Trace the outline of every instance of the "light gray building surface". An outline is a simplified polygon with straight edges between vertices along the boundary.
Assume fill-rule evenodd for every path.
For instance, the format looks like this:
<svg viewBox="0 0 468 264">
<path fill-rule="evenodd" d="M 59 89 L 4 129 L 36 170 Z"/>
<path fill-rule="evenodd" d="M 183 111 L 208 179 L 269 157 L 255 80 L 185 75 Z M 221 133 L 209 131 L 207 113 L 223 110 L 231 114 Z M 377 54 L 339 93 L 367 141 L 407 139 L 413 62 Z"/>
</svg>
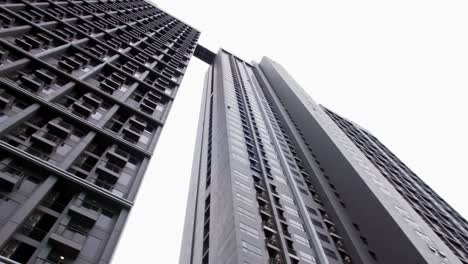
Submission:
<svg viewBox="0 0 468 264">
<path fill-rule="evenodd" d="M 215 54 L 198 44 L 199 31 L 144 0 L 63 0 L 0 0 L 0 263 L 23 264 L 105 264 L 110 262 L 172 104 L 191 57 L 196 56 L 210 65 L 205 80 L 180 259 L 180 264 L 335 264 L 339 263 L 400 264 L 468 264 L 468 223 L 367 130 L 316 103 L 279 64 L 265 57 L 260 63 L 249 63 L 224 50 Z M 159 263 L 157 255 L 146 263 Z"/>
<path fill-rule="evenodd" d="M 263 58 L 260 63 L 249 63 L 221 49 L 214 59 L 206 75 L 193 167 L 180 260 L 180 264 L 236 263 L 249 264 L 289 264 L 386 263 L 390 264 L 455 263 L 468 263 L 468 223 L 426 185 L 372 135 L 364 129 L 316 103 L 280 65 L 268 58 Z"/>
</svg>

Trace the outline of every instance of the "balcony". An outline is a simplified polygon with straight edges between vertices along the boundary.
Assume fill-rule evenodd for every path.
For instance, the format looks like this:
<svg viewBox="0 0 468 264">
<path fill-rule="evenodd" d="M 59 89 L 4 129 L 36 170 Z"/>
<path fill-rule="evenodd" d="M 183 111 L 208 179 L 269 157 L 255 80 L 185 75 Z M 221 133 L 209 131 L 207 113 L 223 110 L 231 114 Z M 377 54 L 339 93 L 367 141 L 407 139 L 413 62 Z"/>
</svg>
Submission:
<svg viewBox="0 0 468 264">
<path fill-rule="evenodd" d="M 96 170 L 99 175 L 99 178 L 103 179 L 103 180 L 112 182 L 116 182 L 120 176 L 121 168 L 107 162 L 102 162 L 101 164 L 97 166 Z"/>
<path fill-rule="evenodd" d="M 282 259 L 279 254 L 276 254 L 274 258 L 272 258 L 269 260 L 269 264 L 283 264 L 285 263 Z"/>
<path fill-rule="evenodd" d="M 263 202 L 267 202 L 268 200 L 268 199 L 265 193 L 261 192 L 257 192 L 257 198 L 263 201 Z M 266 208 L 268 205 L 265 205 Z"/>
<path fill-rule="evenodd" d="M 28 75 L 23 73 L 20 78 L 22 85 L 23 83 L 26 87 L 24 88 L 28 88 L 36 92 L 43 88 L 44 88 L 45 84 L 42 80 L 32 75 Z"/>
<path fill-rule="evenodd" d="M 264 226 L 270 228 L 268 229 L 273 229 L 273 231 L 275 227 L 273 221 L 270 219 L 262 221 L 262 223 Z"/>
<path fill-rule="evenodd" d="M 0 90 L 0 109 L 4 109 L 5 108 L 12 103 L 14 99 L 13 96 L 10 95 L 3 91 L 5 90 L 1 89 Z"/>
<path fill-rule="evenodd" d="M 56 81 L 56 76 L 44 69 L 40 69 L 42 70 L 36 70 L 34 74 L 45 83 L 48 85 L 51 85 L 55 83 Z"/>
<path fill-rule="evenodd" d="M 102 88 L 102 90 L 108 93 L 112 94 L 116 89 L 112 87 L 112 86 L 107 83 L 101 82 L 99 85 L 100 88 Z"/>
<path fill-rule="evenodd" d="M 58 65 L 59 67 L 69 73 L 70 73 L 81 68 L 85 67 L 90 63 L 90 59 L 87 58 L 78 53 L 75 54 L 71 56 L 64 56 L 59 60 Z"/>
<path fill-rule="evenodd" d="M 126 152 L 117 148 L 113 147 L 107 151 L 107 157 L 109 158 L 109 162 L 121 168 L 125 166 L 128 161 L 129 157 L 130 157 L 129 153 Z"/>
<path fill-rule="evenodd" d="M 0 172 L 0 185 L 9 192 L 11 192 L 16 186 L 21 179 L 21 177 L 17 175 L 11 175 L 4 172 Z"/>
<path fill-rule="evenodd" d="M 45 151 L 49 153 L 50 153 L 58 146 L 61 141 L 61 139 L 46 132 L 41 130 L 39 130 L 32 135 L 31 138 L 32 141 L 39 146 Z"/>
<path fill-rule="evenodd" d="M 278 239 L 277 235 L 272 235 L 268 237 L 267 236 L 266 241 L 267 243 L 275 247 L 278 247 L 279 243 L 280 245 L 279 237 Z"/>
<path fill-rule="evenodd" d="M 2 63 L 6 61 L 7 60 L 10 53 L 8 50 L 4 49 L 1 46 L 0 49 L 0 63 Z M 1 17 L 0 19 L 1 21 Z"/>
<path fill-rule="evenodd" d="M 55 135 L 63 139 L 67 137 L 70 134 L 73 127 L 69 124 L 65 122 L 60 119 L 56 119 L 48 122 L 48 129 Z"/>
<path fill-rule="evenodd" d="M 79 254 L 82 249 L 82 243 L 86 240 L 86 235 L 80 232 L 78 232 L 74 229 L 70 227 L 63 226 L 59 226 L 58 231 L 52 234 L 49 238 L 49 243 L 68 256 L 75 257 Z"/>
<path fill-rule="evenodd" d="M 146 122 L 134 116 L 129 119 L 129 123 L 133 126 L 139 129 L 144 130 L 146 127 Z"/>
<path fill-rule="evenodd" d="M 341 236 L 340 236 L 334 232 L 330 232 L 330 235 L 335 242 L 340 241 L 342 240 Z"/>
<path fill-rule="evenodd" d="M 79 114 L 84 116 L 89 117 L 90 115 L 95 109 L 92 105 L 82 101 L 75 101 L 73 105 L 73 109 Z"/>
<path fill-rule="evenodd" d="M 0 163 L 0 169 L 1 167 L 0 176 L 0 186 L 1 186 L 9 192 L 13 190 L 23 177 L 25 173 L 21 170 L 5 163 Z"/>
<path fill-rule="evenodd" d="M 122 132 L 123 132 L 124 136 L 124 138 L 129 140 L 130 141 L 135 142 L 139 140 L 140 136 L 140 134 L 136 132 L 132 129 L 125 127 Z"/>
<path fill-rule="evenodd" d="M 158 95 L 152 92 L 148 92 L 150 93 L 147 93 L 148 98 L 153 101 L 160 101 L 162 99 L 160 95 Z"/>
<path fill-rule="evenodd" d="M 144 103 L 141 103 L 139 106 L 142 111 L 146 113 L 151 114 L 153 113 L 155 109 Z"/>
<path fill-rule="evenodd" d="M 91 105 L 95 108 L 99 107 L 99 106 L 103 101 L 102 99 L 98 97 L 91 93 L 87 93 L 83 96 L 83 100 L 88 104 Z"/>
<path fill-rule="evenodd" d="M 71 216 L 78 221 L 87 225 L 92 226 L 97 221 L 98 215 L 96 211 L 93 211 L 83 207 L 75 205 L 71 205 L 68 212 L 70 216 Z"/>
</svg>

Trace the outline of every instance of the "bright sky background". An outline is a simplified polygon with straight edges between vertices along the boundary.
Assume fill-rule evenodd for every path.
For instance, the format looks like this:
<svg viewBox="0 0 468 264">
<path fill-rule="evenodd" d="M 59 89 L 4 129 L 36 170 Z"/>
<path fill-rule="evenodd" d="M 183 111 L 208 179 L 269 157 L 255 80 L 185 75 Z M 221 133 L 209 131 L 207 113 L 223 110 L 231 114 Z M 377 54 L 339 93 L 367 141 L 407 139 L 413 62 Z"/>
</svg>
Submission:
<svg viewBox="0 0 468 264">
<path fill-rule="evenodd" d="M 220 46 L 245 59 L 258 61 L 265 55 L 282 64 L 315 100 L 368 129 L 375 135 L 462 215 L 468 217 L 467 175 L 468 125 L 468 15 L 468 1 L 397 0 L 385 1 L 341 1 L 329 0 L 325 1 L 223 0 L 161 0 L 155 2 L 161 8 L 202 31 L 201 44 L 216 52 Z M 113 260 L 113 264 L 146 263 L 178 263 L 190 173 L 203 80 L 207 65 L 194 58 L 190 64 L 160 139 L 137 200 Z"/>
</svg>

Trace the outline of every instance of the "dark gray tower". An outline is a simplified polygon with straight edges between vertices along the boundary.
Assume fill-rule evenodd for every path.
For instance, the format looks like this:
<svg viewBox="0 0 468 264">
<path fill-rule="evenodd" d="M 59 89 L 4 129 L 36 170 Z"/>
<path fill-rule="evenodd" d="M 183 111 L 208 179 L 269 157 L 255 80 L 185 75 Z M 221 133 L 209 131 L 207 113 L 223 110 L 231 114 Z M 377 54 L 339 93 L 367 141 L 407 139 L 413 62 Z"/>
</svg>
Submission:
<svg viewBox="0 0 468 264">
<path fill-rule="evenodd" d="M 86 1 L 8 0 L 0 2 L 0 262 L 39 263 L 73 263 L 100 264 L 109 263 L 151 156 L 189 61 L 194 52 L 199 35 L 198 31 L 146 2 L 140 0 L 120 1 Z"/>
<path fill-rule="evenodd" d="M 311 264 L 362 263 L 413 264 L 419 263 L 456 264 L 467 263 L 467 223 L 377 140 L 361 128 L 339 117 L 314 102 L 280 65 L 265 57 L 260 64 L 246 62 L 221 49 L 207 72 L 190 188 L 180 260 L 181 264 L 255 263 L 282 264 L 307 263 Z"/>
</svg>

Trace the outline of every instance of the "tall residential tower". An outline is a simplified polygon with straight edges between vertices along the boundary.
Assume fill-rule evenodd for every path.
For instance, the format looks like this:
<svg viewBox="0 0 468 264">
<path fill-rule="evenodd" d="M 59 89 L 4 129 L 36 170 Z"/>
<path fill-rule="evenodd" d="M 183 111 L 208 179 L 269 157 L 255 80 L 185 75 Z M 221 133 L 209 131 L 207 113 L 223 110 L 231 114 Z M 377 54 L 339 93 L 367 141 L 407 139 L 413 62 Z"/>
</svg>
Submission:
<svg viewBox="0 0 468 264">
<path fill-rule="evenodd" d="M 0 263 L 67 263 L 100 264 L 109 263 L 151 156 L 188 63 L 195 49 L 200 32 L 143 0 L 92 0 L 86 1 L 6 0 L 0 2 Z"/>
<path fill-rule="evenodd" d="M 180 264 L 216 264 L 220 263 L 253 264 L 307 264 L 367 263 L 408 264 L 437 263 L 452 264 L 468 263 L 468 223 L 426 185 L 373 136 L 362 128 L 315 103 L 280 65 L 267 58 L 262 59 L 261 63 L 248 63 L 221 49 L 207 72 L 189 195 L 180 260 Z"/>
</svg>

